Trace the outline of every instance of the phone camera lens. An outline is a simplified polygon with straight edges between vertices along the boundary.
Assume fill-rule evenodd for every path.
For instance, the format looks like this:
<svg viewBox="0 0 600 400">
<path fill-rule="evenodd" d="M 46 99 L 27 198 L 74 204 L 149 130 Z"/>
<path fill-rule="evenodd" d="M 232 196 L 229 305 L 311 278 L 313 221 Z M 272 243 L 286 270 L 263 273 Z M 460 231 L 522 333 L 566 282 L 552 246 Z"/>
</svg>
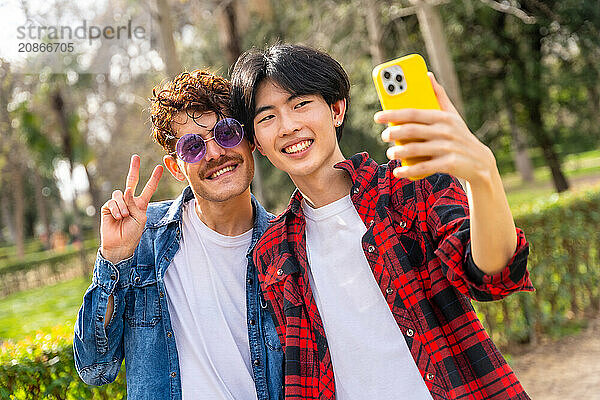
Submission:
<svg viewBox="0 0 600 400">
<path fill-rule="evenodd" d="M 399 88 L 400 90 L 404 90 L 404 86 L 403 88 L 402 84 Z"/>
<path fill-rule="evenodd" d="M 390 72 L 386 71 L 385 71 L 383 75 L 385 79 L 389 79 L 391 76 Z"/>
<path fill-rule="evenodd" d="M 395 78 L 397 82 L 402 82 L 403 80 L 403 79 L 402 75 L 399 74 L 395 76 L 397 77 Z"/>
<path fill-rule="evenodd" d="M 392 84 L 388 85 L 388 88 L 389 92 L 394 92 L 395 88 L 396 87 Z"/>
</svg>

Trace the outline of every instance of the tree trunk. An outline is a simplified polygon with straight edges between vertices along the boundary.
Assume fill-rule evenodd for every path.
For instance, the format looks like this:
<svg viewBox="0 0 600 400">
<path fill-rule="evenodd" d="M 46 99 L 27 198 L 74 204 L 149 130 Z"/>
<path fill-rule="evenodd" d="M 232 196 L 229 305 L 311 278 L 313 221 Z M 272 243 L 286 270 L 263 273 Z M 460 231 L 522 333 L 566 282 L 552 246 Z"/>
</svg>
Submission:
<svg viewBox="0 0 600 400">
<path fill-rule="evenodd" d="M 237 29 L 237 19 L 236 8 L 237 2 L 234 0 L 230 0 L 225 6 L 223 10 L 223 14 L 220 20 L 220 29 L 223 39 L 222 43 L 227 59 L 228 65 L 233 65 L 237 59 L 241 54 L 242 48 L 240 34 Z M 258 156 L 256 150 L 253 154 L 254 165 L 255 169 L 252 184 L 252 192 L 259 202 L 264 203 L 265 199 L 264 195 L 262 174 Z"/>
<path fill-rule="evenodd" d="M 229 65 L 233 65 L 241 53 L 241 46 L 239 33 L 237 27 L 236 0 L 231 0 L 226 3 L 223 12 L 224 22 L 222 26 L 225 40 L 224 46 L 227 59 Z"/>
<path fill-rule="evenodd" d="M 38 220 L 41 225 L 43 230 L 40 236 L 45 248 L 50 248 L 50 232 L 51 234 L 50 219 L 48 213 L 48 209 L 47 202 L 45 198 L 42 193 L 43 188 L 43 184 L 42 179 L 39 173 L 36 170 L 32 171 L 33 175 L 33 180 L 36 204 L 38 216 Z"/>
<path fill-rule="evenodd" d="M 417 14 L 420 30 L 424 40 L 432 69 L 435 73 L 438 80 L 444 87 L 453 103 L 461 115 L 464 115 L 464 109 L 459 82 L 448 48 L 446 38 L 439 13 L 435 6 L 429 4 L 423 0 L 409 0 L 417 9 Z"/>
<path fill-rule="evenodd" d="M 545 130 L 542 115 L 543 99 L 545 95 L 545 89 L 541 81 L 542 56 L 541 45 L 542 36 L 539 31 L 539 27 L 536 25 L 529 29 L 529 55 L 532 59 L 532 63 L 529 75 L 524 83 L 530 85 L 531 90 L 527 92 L 526 106 L 529 111 L 529 116 L 530 128 L 533 135 L 541 149 L 547 165 L 550 169 L 556 191 L 560 193 L 569 189 L 569 184 L 562 170 L 558 155 L 554 148 L 554 144 L 548 134 Z"/>
<path fill-rule="evenodd" d="M 12 164 L 11 181 L 12 185 L 11 190 L 13 197 L 13 205 L 15 237 L 16 253 L 18 258 L 24 258 L 25 254 L 24 226 L 25 202 L 23 176 L 22 169 L 23 167 L 17 162 Z"/>
<path fill-rule="evenodd" d="M 171 19 L 170 7 L 167 0 L 157 0 L 157 8 L 158 12 L 156 18 L 159 27 L 162 52 L 162 56 L 166 66 L 166 71 L 169 78 L 173 78 L 182 71 L 181 63 L 177 55 L 173 34 L 173 27 Z"/>
<path fill-rule="evenodd" d="M 534 182 L 534 169 L 528 152 L 526 140 L 516 122 L 514 113 L 513 106 L 506 96 L 506 109 L 508 116 L 510 130 L 512 139 L 511 144 L 513 159 L 516 168 L 523 182 L 530 183 Z"/>
<path fill-rule="evenodd" d="M 99 238 L 99 217 L 101 208 L 103 204 L 100 194 L 100 191 L 97 186 L 94 175 L 89 170 L 87 165 L 84 167 L 89 187 L 89 193 L 92 201 L 92 205 L 94 209 L 95 213 L 93 220 L 94 232 Z"/>
<path fill-rule="evenodd" d="M 1 188 L 5 190 L 0 190 L 0 212 L 2 215 L 2 222 L 3 226 L 7 228 L 8 233 L 8 237 L 5 237 L 3 229 L 1 233 L 2 235 L 2 241 L 15 242 L 15 232 L 13 220 L 11 217 L 10 202 L 8 191 L 4 189 L 10 182 L 4 181 Z M 3 172 L 8 176 L 8 174 L 5 169 Z"/>
<path fill-rule="evenodd" d="M 67 112 L 66 112 L 63 98 L 60 89 L 57 88 L 52 95 L 51 102 L 52 107 L 57 115 L 61 132 L 63 148 L 63 153 L 67 159 L 69 176 L 72 185 L 73 185 L 73 170 L 75 162 L 74 157 L 71 139 L 71 135 L 67 120 Z M 76 231 L 82 235 L 83 231 L 76 200 L 77 196 L 76 190 L 72 186 L 73 201 L 73 219 Z M 85 247 L 82 241 L 79 254 L 82 272 L 83 272 L 83 276 L 87 276 L 88 268 L 85 253 Z"/>
<path fill-rule="evenodd" d="M 370 52 L 374 65 L 380 64 L 385 61 L 385 52 L 382 43 L 382 35 L 381 18 L 379 14 L 379 6 L 377 0 L 363 0 L 363 5 L 365 13 L 366 25 L 369 41 L 369 46 Z"/>
</svg>

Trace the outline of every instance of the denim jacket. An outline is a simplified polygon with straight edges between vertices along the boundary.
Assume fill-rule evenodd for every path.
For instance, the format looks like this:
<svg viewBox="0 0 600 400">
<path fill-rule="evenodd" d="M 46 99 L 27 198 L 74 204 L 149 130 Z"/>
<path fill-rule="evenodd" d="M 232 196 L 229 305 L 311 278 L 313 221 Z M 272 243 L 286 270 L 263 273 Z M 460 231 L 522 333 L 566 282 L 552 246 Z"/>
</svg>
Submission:
<svg viewBox="0 0 600 400">
<path fill-rule="evenodd" d="M 147 213 L 148 219 L 139 244 L 133 256 L 114 265 L 102 257 L 99 252 L 95 263 L 92 282 L 85 294 L 75 325 L 74 352 L 76 369 L 82 380 L 91 385 L 102 385 L 115 380 L 123 360 L 125 360 L 128 399 L 179 400 L 182 396 L 178 355 L 165 293 L 164 275 L 180 245 L 183 204 L 193 197 L 192 189 L 188 186 L 177 199 L 150 204 Z M 283 397 L 283 351 L 271 316 L 259 288 L 256 269 L 252 259 L 252 250 L 272 217 L 252 196 L 252 201 L 255 217 L 251 245 L 247 254 L 248 265 L 246 279 L 248 331 L 253 372 L 258 400 L 278 400 Z M 114 309 L 110 322 L 105 329 L 104 322 L 108 299 L 113 293 Z"/>
</svg>

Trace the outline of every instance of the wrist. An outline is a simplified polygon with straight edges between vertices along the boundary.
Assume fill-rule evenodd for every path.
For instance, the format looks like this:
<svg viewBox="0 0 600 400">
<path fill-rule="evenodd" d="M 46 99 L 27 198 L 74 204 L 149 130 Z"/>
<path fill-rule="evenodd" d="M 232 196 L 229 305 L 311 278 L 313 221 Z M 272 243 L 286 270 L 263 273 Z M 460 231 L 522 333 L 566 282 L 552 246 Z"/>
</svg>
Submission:
<svg viewBox="0 0 600 400">
<path fill-rule="evenodd" d="M 101 246 L 100 249 L 100 255 L 106 260 L 110 262 L 114 265 L 116 265 L 120 262 L 129 258 L 133 255 L 134 251 L 126 251 L 114 249 L 107 249 Z"/>
<path fill-rule="evenodd" d="M 483 162 L 481 162 L 482 168 L 475 169 L 472 175 L 468 181 L 471 188 L 477 191 L 493 191 L 498 190 L 499 187 L 503 189 L 502 181 L 496 164 L 496 160 L 492 152 L 489 148 L 485 147 L 486 155 Z"/>
</svg>

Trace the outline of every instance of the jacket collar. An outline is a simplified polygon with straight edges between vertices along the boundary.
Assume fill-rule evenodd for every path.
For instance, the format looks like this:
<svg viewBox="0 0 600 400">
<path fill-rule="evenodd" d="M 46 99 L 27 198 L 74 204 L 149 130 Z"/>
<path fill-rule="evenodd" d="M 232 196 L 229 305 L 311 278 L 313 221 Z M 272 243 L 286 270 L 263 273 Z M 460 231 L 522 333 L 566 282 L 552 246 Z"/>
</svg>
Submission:
<svg viewBox="0 0 600 400">
<path fill-rule="evenodd" d="M 191 200 L 194 196 L 190 186 L 187 186 L 177 198 L 173 200 L 164 216 L 159 220 L 153 224 L 149 224 L 150 227 L 159 227 L 167 225 L 173 222 L 181 222 L 182 218 L 183 206 L 187 201 Z"/>
<path fill-rule="evenodd" d="M 183 205 L 194 197 L 193 193 L 190 186 L 187 186 L 177 198 L 173 200 L 166 213 L 159 221 L 151 225 L 153 227 L 158 227 L 167 225 L 174 222 L 181 223 L 183 212 Z M 254 214 L 253 233 L 249 253 L 251 250 L 267 228 L 269 221 L 273 218 L 272 214 L 268 213 L 255 197 L 255 196 L 251 194 L 251 198 Z"/>
</svg>

